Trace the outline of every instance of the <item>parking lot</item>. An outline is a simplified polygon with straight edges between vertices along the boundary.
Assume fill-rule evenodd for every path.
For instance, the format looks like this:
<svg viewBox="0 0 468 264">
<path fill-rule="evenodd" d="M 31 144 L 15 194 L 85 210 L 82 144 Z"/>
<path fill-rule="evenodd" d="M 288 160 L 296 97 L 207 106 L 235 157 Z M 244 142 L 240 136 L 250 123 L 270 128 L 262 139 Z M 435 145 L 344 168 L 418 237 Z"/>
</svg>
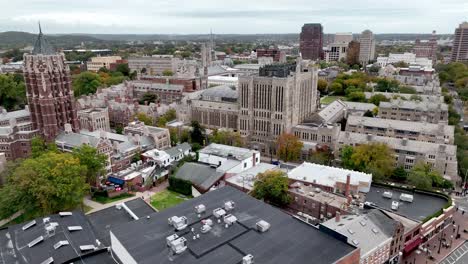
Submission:
<svg viewBox="0 0 468 264">
<path fill-rule="evenodd" d="M 444 260 L 439 263 L 443 264 L 464 264 L 468 263 L 468 241 L 467 241 L 455 250 L 447 257 Z"/>
</svg>

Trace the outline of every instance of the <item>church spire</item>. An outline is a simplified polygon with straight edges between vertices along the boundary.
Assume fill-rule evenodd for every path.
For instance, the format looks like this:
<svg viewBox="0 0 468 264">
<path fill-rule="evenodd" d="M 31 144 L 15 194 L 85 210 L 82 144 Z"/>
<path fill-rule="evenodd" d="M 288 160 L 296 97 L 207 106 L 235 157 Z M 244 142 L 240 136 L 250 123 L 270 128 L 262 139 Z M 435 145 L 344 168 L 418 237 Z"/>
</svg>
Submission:
<svg viewBox="0 0 468 264">
<path fill-rule="evenodd" d="M 42 31 L 40 22 L 38 22 L 39 30 L 39 34 L 33 48 L 32 53 L 32 54 L 36 55 L 39 54 L 48 55 L 55 54 L 54 50 L 52 48 L 43 34 Z"/>
</svg>

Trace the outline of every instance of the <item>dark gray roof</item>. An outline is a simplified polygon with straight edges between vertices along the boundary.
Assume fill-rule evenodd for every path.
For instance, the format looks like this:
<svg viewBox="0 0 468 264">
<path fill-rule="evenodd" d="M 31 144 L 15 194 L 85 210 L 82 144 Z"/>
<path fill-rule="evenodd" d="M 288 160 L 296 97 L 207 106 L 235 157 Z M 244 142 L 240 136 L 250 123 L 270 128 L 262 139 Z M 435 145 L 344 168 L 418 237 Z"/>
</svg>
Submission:
<svg viewBox="0 0 468 264">
<path fill-rule="evenodd" d="M 184 165 L 178 169 L 174 177 L 192 182 L 192 184 L 204 190 L 207 190 L 218 181 L 221 179 L 225 172 L 220 172 L 206 164 L 188 162 L 190 163 L 184 163 Z"/>
<path fill-rule="evenodd" d="M 378 226 L 381 231 L 382 231 L 387 235 L 392 237 L 394 233 L 395 229 L 398 224 L 398 222 L 394 220 L 379 209 L 375 209 L 370 211 L 367 215 L 367 216 L 374 224 Z"/>
<path fill-rule="evenodd" d="M 79 211 L 73 211 L 71 216 L 50 215 L 50 223 L 58 223 L 54 233 L 47 234 L 44 222 L 44 218 L 35 219 L 36 224 L 25 230 L 22 229 L 27 223 L 11 226 L 0 231 L 0 263 L 11 264 L 11 263 L 26 264 L 32 264 L 41 263 L 50 257 L 53 257 L 55 263 L 63 263 L 71 260 L 75 263 L 83 263 L 80 261 L 88 252 L 83 252 L 79 249 L 81 245 L 93 245 L 98 247 L 96 240 L 97 238 L 94 233 L 90 224 L 83 213 Z M 44 240 L 29 248 L 28 244 L 42 235 Z M 58 241 L 69 241 L 69 245 L 65 245 L 55 249 L 54 246 Z M 82 230 L 70 232 L 68 226 L 81 226 Z M 95 258 L 96 262 L 86 261 L 86 263 L 109 263 L 104 261 L 99 262 L 99 258 Z M 103 249 L 103 244 L 98 248 Z"/>
<path fill-rule="evenodd" d="M 366 201 L 374 203 L 376 207 L 388 211 L 398 214 L 415 221 L 423 221 L 427 217 L 444 207 L 447 202 L 447 200 L 441 197 L 418 192 L 412 193 L 409 191 L 405 192 L 399 189 L 393 189 L 372 185 L 369 192 L 366 195 Z M 408 193 L 413 195 L 414 198 L 412 203 L 400 201 L 399 198 L 402 193 Z M 398 210 L 394 211 L 391 208 L 392 201 L 399 201 L 399 206 Z M 382 196 L 385 191 L 391 191 L 393 195 L 391 200 Z"/>
<path fill-rule="evenodd" d="M 180 263 L 189 264 L 211 264 L 215 263 L 232 264 L 241 263 L 242 257 L 248 254 L 253 254 L 255 263 L 284 264 L 293 264 L 312 263 L 316 264 L 333 263 L 353 252 L 356 248 L 340 240 L 321 232 L 317 229 L 295 219 L 278 209 L 260 201 L 230 186 L 226 186 L 184 202 L 176 206 L 154 214 L 148 219 L 142 219 L 110 229 L 116 238 L 138 264 L 154 264 L 156 259 L 158 264 Z M 193 227 L 199 234 L 200 221 L 193 208 L 199 204 L 205 204 L 206 212 L 201 216 L 205 218 L 210 217 L 213 209 L 223 206 L 224 202 L 230 200 L 234 201 L 236 206 L 231 213 L 238 218 L 238 222 L 228 228 L 216 223 L 211 231 L 205 234 L 201 234 L 201 238 L 194 241 L 191 233 L 186 231 Z M 174 228 L 168 225 L 167 219 L 175 215 L 188 217 L 189 228 L 178 233 L 179 236 L 186 236 L 188 244 L 188 250 L 177 256 L 171 261 L 168 257 L 168 250 L 166 244 L 166 237 L 175 233 Z M 256 224 L 259 220 L 265 220 L 272 226 L 266 233 L 258 233 L 255 228 Z"/>
<path fill-rule="evenodd" d="M 34 45 L 34 47 L 32 51 L 32 54 L 36 55 L 38 54 L 47 55 L 51 55 L 55 54 L 55 52 L 43 34 L 41 28 L 40 23 L 39 25 L 39 34 L 37 39 Z"/>
<path fill-rule="evenodd" d="M 110 242 L 109 231 L 112 227 L 122 224 L 130 222 L 134 220 L 126 211 L 122 209 L 120 210 L 114 206 L 86 215 L 94 229 L 99 240 L 107 246 L 110 246 Z M 144 201 L 140 198 L 135 198 L 135 199 L 125 202 L 125 204 L 134 214 L 140 218 L 143 218 L 155 212 L 155 210 Z"/>
<path fill-rule="evenodd" d="M 171 158 L 174 157 L 178 156 L 186 151 L 191 150 L 191 146 L 189 143 L 185 142 L 183 143 L 173 147 L 166 150 L 165 151 Z"/>
</svg>

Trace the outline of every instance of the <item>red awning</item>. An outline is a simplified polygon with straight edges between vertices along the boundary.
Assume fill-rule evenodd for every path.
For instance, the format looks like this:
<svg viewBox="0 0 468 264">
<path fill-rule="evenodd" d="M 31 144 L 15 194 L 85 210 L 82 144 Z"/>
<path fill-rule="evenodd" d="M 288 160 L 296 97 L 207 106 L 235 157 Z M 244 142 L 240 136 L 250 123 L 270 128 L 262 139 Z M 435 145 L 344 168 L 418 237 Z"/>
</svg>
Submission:
<svg viewBox="0 0 468 264">
<path fill-rule="evenodd" d="M 407 254 L 420 245 L 422 241 L 422 239 L 423 238 L 419 237 L 418 238 L 414 240 L 407 245 L 405 246 L 404 250 L 404 254 Z"/>
</svg>

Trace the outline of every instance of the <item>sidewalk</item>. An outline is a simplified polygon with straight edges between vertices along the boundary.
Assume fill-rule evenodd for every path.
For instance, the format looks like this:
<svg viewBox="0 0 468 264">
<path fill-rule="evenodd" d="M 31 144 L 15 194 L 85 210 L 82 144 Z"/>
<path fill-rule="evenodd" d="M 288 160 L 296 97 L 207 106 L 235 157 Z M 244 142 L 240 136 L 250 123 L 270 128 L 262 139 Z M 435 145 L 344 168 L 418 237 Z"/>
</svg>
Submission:
<svg viewBox="0 0 468 264">
<path fill-rule="evenodd" d="M 421 264 L 425 263 L 432 264 L 440 263 L 444 259 L 453 251 L 455 250 L 467 240 L 468 240 L 468 233 L 464 233 L 463 230 L 466 229 L 468 230 L 468 214 L 462 215 L 460 210 L 454 213 L 454 219 L 456 227 L 453 226 L 453 224 L 448 225 L 444 230 L 435 235 L 428 241 L 420 245 L 428 249 L 429 251 L 428 253 L 418 249 L 414 251 L 403 259 L 402 263 L 407 264 Z M 456 236 L 459 223 L 460 225 L 459 230 L 460 238 L 456 240 Z M 428 258 L 432 254 L 433 259 Z M 441 243 L 440 238 L 443 238 Z M 440 248 L 440 254 L 439 251 L 439 246 Z"/>
<path fill-rule="evenodd" d="M 136 192 L 134 196 L 124 199 L 109 203 L 103 204 L 94 201 L 88 196 L 83 200 L 84 204 L 88 206 L 94 208 L 88 212 L 86 213 L 88 214 L 104 209 L 114 206 L 120 203 L 130 201 L 138 198 L 140 199 L 144 199 L 146 203 L 150 203 L 150 198 L 155 194 L 161 191 L 166 189 L 168 186 L 168 181 L 166 181 L 151 189 L 144 192 Z"/>
</svg>

